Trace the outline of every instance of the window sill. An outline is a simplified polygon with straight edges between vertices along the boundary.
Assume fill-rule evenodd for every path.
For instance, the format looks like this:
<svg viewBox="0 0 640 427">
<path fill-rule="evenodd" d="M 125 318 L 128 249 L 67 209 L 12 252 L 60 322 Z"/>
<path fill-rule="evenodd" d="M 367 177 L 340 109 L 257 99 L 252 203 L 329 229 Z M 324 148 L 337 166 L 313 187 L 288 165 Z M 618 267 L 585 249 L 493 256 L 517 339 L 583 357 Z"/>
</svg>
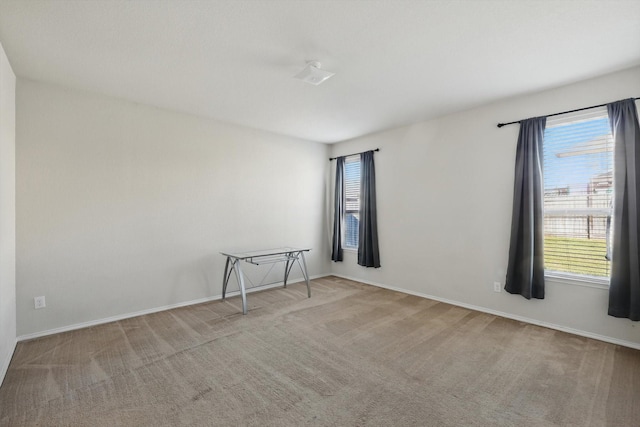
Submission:
<svg viewBox="0 0 640 427">
<path fill-rule="evenodd" d="M 357 252 L 358 250 L 358 248 L 356 247 L 343 247 L 343 251 L 350 252 Z"/>
<path fill-rule="evenodd" d="M 545 272 L 545 280 L 553 281 L 557 283 L 594 288 L 609 290 L 609 278 L 588 277 L 584 277 L 568 274 L 564 274 L 560 272 Z"/>
</svg>

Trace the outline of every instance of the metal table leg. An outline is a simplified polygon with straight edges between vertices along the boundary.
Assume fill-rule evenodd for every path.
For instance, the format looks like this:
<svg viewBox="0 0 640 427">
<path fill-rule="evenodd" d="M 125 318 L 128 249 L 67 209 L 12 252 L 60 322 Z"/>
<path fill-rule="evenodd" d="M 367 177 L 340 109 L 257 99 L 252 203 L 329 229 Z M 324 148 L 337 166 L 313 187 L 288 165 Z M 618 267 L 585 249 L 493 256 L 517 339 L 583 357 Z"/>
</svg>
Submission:
<svg viewBox="0 0 640 427">
<path fill-rule="evenodd" d="M 247 305 L 245 286 L 244 282 L 243 273 L 241 267 L 241 260 L 235 259 L 233 263 L 234 268 L 236 273 L 237 280 L 239 284 L 242 300 L 243 314 L 246 315 L 248 310 Z"/>
<path fill-rule="evenodd" d="M 293 263 L 290 258 L 290 254 L 288 254 L 288 259 L 287 259 L 284 271 L 284 288 L 288 287 L 287 286 L 287 282 L 290 270 L 293 264 Z"/>
<path fill-rule="evenodd" d="M 297 259 L 302 271 L 303 275 L 305 279 L 308 291 L 308 296 L 310 299 L 311 295 L 310 286 L 305 257 L 303 251 L 302 251 L 297 254 L 299 255 Z M 302 264 L 300 264 L 300 257 L 302 260 Z"/>
<path fill-rule="evenodd" d="M 227 257 L 225 265 L 224 275 L 223 278 L 222 299 L 223 300 L 225 299 L 228 282 L 230 277 L 231 271 L 229 271 L 230 257 Z"/>
</svg>

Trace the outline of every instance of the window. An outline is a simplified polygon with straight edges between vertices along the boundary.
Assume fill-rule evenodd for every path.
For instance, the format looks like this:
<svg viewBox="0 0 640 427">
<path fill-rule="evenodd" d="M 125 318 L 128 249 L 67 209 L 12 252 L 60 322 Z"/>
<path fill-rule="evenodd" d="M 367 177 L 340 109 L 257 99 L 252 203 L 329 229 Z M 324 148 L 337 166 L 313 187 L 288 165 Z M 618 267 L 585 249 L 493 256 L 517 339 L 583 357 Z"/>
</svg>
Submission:
<svg viewBox="0 0 640 427">
<path fill-rule="evenodd" d="M 360 155 L 350 156 L 345 159 L 344 183 L 345 185 L 345 210 L 344 227 L 345 229 L 343 247 L 350 249 L 357 249 L 359 242 L 359 221 L 360 199 Z"/>
<path fill-rule="evenodd" d="M 574 113 L 548 118 L 544 136 L 543 152 L 544 208 L 544 256 L 545 272 L 589 278 L 608 278 L 610 274 L 611 223 L 613 194 L 613 142 L 606 107 Z"/>
</svg>

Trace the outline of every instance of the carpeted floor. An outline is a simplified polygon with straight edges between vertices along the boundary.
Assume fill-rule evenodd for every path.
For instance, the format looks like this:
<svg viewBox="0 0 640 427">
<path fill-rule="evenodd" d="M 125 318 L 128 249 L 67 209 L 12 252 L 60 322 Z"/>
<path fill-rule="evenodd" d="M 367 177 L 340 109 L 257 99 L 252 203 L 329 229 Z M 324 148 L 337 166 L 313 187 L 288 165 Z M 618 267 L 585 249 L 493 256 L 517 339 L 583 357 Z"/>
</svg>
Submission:
<svg viewBox="0 0 640 427">
<path fill-rule="evenodd" d="M 249 294 L 249 315 L 241 315 L 239 298 L 182 308 L 19 343 L 0 393 L 0 426 L 491 426 L 640 426 L 640 351 L 609 344 L 329 276 L 312 282 L 312 299 L 307 299 L 304 284 Z"/>
</svg>

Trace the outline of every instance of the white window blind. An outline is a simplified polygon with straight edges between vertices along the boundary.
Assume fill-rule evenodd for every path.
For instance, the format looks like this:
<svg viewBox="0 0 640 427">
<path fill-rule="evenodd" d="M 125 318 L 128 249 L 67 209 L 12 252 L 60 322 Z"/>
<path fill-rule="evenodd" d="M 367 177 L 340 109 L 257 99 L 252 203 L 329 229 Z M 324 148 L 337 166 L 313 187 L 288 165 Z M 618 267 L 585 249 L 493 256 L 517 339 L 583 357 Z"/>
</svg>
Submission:
<svg viewBox="0 0 640 427">
<path fill-rule="evenodd" d="M 543 142 L 544 218 L 544 254 L 545 270 L 564 274 L 597 277 L 610 277 L 611 221 L 613 193 L 613 142 L 606 107 L 601 108 L 566 114 L 548 118 Z"/>
<path fill-rule="evenodd" d="M 345 171 L 344 175 L 345 189 L 345 216 L 344 220 L 345 228 L 345 233 L 343 247 L 348 248 L 357 248 L 359 241 L 359 220 L 360 198 L 360 154 L 354 156 L 350 156 L 345 159 Z"/>
</svg>

